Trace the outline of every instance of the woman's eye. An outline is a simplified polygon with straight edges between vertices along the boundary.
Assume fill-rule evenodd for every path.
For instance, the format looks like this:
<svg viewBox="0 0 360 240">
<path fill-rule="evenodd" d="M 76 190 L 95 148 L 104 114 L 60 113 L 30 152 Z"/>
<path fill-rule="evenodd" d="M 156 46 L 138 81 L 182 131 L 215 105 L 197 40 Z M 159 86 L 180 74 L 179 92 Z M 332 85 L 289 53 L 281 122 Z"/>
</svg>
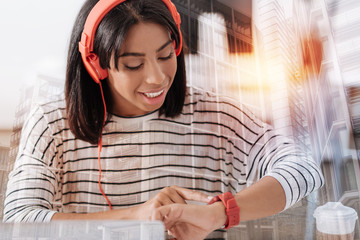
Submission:
<svg viewBox="0 0 360 240">
<path fill-rule="evenodd" d="M 141 64 L 137 66 L 129 66 L 125 65 L 125 67 L 129 70 L 137 70 L 141 68 L 143 64 Z"/>
<path fill-rule="evenodd" d="M 173 52 L 171 52 L 168 56 L 164 57 L 159 57 L 160 60 L 166 60 L 170 59 L 173 55 Z"/>
</svg>

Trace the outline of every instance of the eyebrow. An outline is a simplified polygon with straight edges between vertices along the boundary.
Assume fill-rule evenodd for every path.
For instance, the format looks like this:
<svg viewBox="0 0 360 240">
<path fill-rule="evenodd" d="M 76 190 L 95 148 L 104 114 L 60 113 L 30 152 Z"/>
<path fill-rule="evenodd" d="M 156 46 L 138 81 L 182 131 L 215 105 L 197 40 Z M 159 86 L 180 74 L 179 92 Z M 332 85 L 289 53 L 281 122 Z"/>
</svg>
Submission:
<svg viewBox="0 0 360 240">
<path fill-rule="evenodd" d="M 121 57 L 131 56 L 142 57 L 146 55 L 144 53 L 130 52 L 126 52 L 122 54 L 118 57 L 120 58 Z M 157 48 L 156 52 L 160 52 L 162 50 L 170 44 L 172 43 L 172 40 L 169 40 L 158 49 Z"/>
</svg>

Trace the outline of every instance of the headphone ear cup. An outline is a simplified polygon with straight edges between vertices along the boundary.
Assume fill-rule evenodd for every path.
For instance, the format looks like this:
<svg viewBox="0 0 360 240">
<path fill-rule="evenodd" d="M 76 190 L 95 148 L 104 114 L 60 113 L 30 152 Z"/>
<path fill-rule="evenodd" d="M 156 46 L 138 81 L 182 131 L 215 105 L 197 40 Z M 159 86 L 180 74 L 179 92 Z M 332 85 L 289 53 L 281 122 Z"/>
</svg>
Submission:
<svg viewBox="0 0 360 240">
<path fill-rule="evenodd" d="M 182 50 L 183 42 L 182 34 L 181 33 L 180 28 L 179 31 L 179 35 L 180 33 L 179 37 L 179 41 L 180 41 L 178 45 L 178 47 L 176 47 L 176 42 L 177 41 L 173 40 L 173 45 L 175 50 L 176 56 L 179 56 Z"/>
<path fill-rule="evenodd" d="M 173 47 L 176 52 L 176 41 L 174 39 L 173 41 L 172 44 L 173 42 Z"/>
<path fill-rule="evenodd" d="M 95 82 L 99 84 L 101 80 L 106 79 L 104 78 L 108 77 L 108 71 L 100 66 L 100 64 L 98 56 L 95 54 L 91 54 L 86 58 L 85 65 L 86 69 L 87 69 L 89 74 L 93 79 Z"/>
</svg>

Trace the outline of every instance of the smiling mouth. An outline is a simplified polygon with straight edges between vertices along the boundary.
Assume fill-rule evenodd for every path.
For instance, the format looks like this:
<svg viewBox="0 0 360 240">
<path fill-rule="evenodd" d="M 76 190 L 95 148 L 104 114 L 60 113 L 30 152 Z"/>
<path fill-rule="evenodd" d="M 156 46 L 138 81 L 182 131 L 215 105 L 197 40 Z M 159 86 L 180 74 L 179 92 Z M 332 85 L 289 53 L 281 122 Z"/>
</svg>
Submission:
<svg viewBox="0 0 360 240">
<path fill-rule="evenodd" d="M 158 92 L 148 93 L 144 93 L 145 96 L 149 98 L 154 98 L 159 96 L 165 91 L 163 90 L 162 90 Z"/>
</svg>

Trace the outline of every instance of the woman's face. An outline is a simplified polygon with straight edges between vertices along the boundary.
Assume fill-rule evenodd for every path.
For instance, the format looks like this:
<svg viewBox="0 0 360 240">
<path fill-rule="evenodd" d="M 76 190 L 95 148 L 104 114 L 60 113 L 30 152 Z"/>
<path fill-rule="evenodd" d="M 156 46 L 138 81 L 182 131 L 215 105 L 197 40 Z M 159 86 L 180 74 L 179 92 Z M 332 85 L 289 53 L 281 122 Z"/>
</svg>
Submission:
<svg viewBox="0 0 360 240">
<path fill-rule="evenodd" d="M 131 27 L 126 36 L 121 46 L 118 60 L 118 70 L 115 68 L 113 59 L 111 59 L 108 80 L 113 103 L 112 113 L 122 116 L 139 116 L 156 110 L 160 108 L 164 102 L 167 93 L 172 83 L 177 70 L 177 63 L 175 51 L 169 33 L 166 28 L 158 24 L 152 23 L 140 23 Z"/>
</svg>

